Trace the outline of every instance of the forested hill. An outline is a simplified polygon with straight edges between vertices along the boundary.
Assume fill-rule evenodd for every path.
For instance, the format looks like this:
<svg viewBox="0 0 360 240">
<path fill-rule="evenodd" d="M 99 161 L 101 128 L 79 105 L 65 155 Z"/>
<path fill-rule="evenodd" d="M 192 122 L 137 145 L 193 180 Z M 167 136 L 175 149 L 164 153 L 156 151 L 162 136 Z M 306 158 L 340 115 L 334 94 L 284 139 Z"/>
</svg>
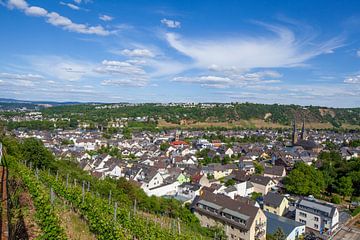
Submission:
<svg viewBox="0 0 360 240">
<path fill-rule="evenodd" d="M 84 104 L 60 106 L 56 106 L 42 109 L 44 117 L 63 117 L 74 118 L 78 120 L 89 120 L 99 123 L 122 117 L 147 117 L 161 124 L 170 126 L 181 125 L 187 125 L 203 123 L 232 123 L 241 126 L 241 123 L 255 121 L 266 124 L 277 124 L 274 126 L 289 126 L 294 117 L 299 125 L 304 118 L 307 123 L 318 124 L 318 126 L 339 127 L 360 127 L 360 108 L 330 108 L 314 106 L 282 105 L 274 104 L 270 105 L 264 104 L 243 103 L 215 104 L 152 104 Z"/>
</svg>

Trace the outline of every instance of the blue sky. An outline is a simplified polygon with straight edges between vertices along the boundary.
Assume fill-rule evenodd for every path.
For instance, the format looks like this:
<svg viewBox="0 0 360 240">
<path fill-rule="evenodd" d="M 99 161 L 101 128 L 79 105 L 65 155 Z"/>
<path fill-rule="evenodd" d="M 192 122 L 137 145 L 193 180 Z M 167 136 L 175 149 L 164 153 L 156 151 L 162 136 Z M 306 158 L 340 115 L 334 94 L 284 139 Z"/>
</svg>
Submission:
<svg viewBox="0 0 360 240">
<path fill-rule="evenodd" d="M 48 1 L 0 0 L 0 97 L 29 100 L 77 101 L 124 102 L 242 102 L 275 103 L 345 107 L 360 107 L 360 1 L 196 1 L 116 1 L 76 0 Z"/>
</svg>

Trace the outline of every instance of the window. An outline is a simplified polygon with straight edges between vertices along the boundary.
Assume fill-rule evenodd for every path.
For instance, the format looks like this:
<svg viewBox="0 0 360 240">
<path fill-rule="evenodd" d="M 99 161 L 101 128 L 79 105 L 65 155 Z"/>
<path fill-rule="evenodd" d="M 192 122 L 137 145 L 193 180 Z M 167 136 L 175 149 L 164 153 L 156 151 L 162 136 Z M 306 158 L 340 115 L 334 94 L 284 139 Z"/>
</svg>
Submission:
<svg viewBox="0 0 360 240">
<path fill-rule="evenodd" d="M 319 218 L 315 216 L 314 219 L 314 221 L 319 221 Z"/>
<path fill-rule="evenodd" d="M 304 224 L 306 224 L 306 221 L 302 219 L 299 219 L 300 222 Z"/>
<path fill-rule="evenodd" d="M 318 224 L 314 224 L 314 226 L 317 230 L 318 226 L 319 228 Z"/>
<path fill-rule="evenodd" d="M 303 212 L 299 212 L 299 215 L 303 217 L 307 217 L 307 214 Z"/>
</svg>

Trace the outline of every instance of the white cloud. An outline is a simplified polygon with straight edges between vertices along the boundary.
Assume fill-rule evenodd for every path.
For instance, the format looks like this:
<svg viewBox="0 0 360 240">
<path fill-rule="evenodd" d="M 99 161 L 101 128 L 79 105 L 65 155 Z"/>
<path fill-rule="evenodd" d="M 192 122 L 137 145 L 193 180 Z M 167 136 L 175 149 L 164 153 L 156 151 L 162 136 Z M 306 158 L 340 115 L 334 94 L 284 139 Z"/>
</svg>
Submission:
<svg viewBox="0 0 360 240">
<path fill-rule="evenodd" d="M 40 80 L 44 78 L 43 76 L 36 74 L 24 74 L 12 73 L 8 73 L 2 72 L 1 74 L 0 72 L 0 77 L 1 79 L 14 80 Z"/>
<path fill-rule="evenodd" d="M 51 12 L 46 16 L 48 17 L 47 22 L 55 26 L 58 26 L 63 28 L 64 29 L 74 32 L 88 34 L 93 34 L 102 36 L 106 36 L 110 34 L 110 32 L 99 25 L 97 26 L 88 26 L 84 24 L 80 24 L 74 23 L 68 18 L 62 16 L 55 12 Z"/>
<path fill-rule="evenodd" d="M 178 21 L 167 19 L 165 18 L 161 20 L 161 23 L 168 27 L 169 28 L 179 28 L 181 27 L 181 23 Z"/>
<path fill-rule="evenodd" d="M 254 37 L 222 38 L 214 39 L 185 39 L 174 33 L 167 33 L 166 38 L 170 46 L 192 59 L 198 67 L 207 68 L 214 66 L 221 68 L 247 69 L 260 68 L 291 67 L 301 65 L 310 59 L 322 54 L 326 54 L 335 49 L 342 46 L 342 39 L 338 38 L 334 38 L 321 43 L 315 44 L 312 37 L 304 37 L 297 39 L 294 33 L 288 29 L 284 27 L 265 25 L 267 30 L 275 34 L 269 37 Z"/>
<path fill-rule="evenodd" d="M 268 84 L 280 83 L 280 80 L 273 78 L 279 78 L 283 76 L 275 71 L 259 71 L 257 72 L 244 72 L 244 73 L 220 72 L 221 76 L 217 75 L 213 75 L 193 76 L 181 77 L 183 76 L 173 78 L 172 82 L 179 82 L 196 84 L 200 84 L 201 86 L 219 88 L 238 87 L 242 87 L 253 86 L 254 89 L 256 85 L 257 86 L 264 86 Z M 272 88 L 274 91 L 275 87 Z"/>
<path fill-rule="evenodd" d="M 24 0 L 9 0 L 8 3 L 9 8 L 14 9 L 12 8 L 16 8 L 19 9 L 24 10 L 28 8 L 28 5 L 26 1 Z"/>
<path fill-rule="evenodd" d="M 74 4 L 70 3 L 60 2 L 60 4 L 68 7 L 74 10 L 79 10 L 82 9 L 78 6 Z"/>
<path fill-rule="evenodd" d="M 43 17 L 47 15 L 48 14 L 47 10 L 46 10 L 43 8 L 35 6 L 30 6 L 32 7 L 29 7 L 25 9 L 25 13 L 30 16 L 36 16 Z"/>
<path fill-rule="evenodd" d="M 125 49 L 120 52 L 120 53 L 125 56 L 132 57 L 153 57 L 155 56 L 150 50 L 146 49 L 131 49 L 133 50 L 127 49 Z"/>
<path fill-rule="evenodd" d="M 114 18 L 108 15 L 103 14 L 99 16 L 99 19 L 103 21 L 112 21 L 113 19 Z"/>
<path fill-rule="evenodd" d="M 115 79 L 105 80 L 101 82 L 101 85 L 108 86 L 106 85 L 115 86 L 126 86 L 139 87 L 143 87 L 147 85 L 147 81 L 141 78 L 137 78 L 139 79 Z"/>
<path fill-rule="evenodd" d="M 145 74 L 145 71 L 140 67 L 136 65 L 134 65 L 128 62 L 119 61 L 107 60 L 103 60 L 101 66 L 94 69 L 97 73 L 117 74 L 134 74 L 141 75 Z"/>
<path fill-rule="evenodd" d="M 359 58 L 360 56 L 360 50 L 356 50 L 358 51 L 356 53 Z"/>
<path fill-rule="evenodd" d="M 15 86 L 28 87 L 32 87 L 44 79 L 45 78 L 41 75 L 28 73 L 29 74 L 11 73 L 1 72 L 0 75 L 0 83 L 3 83 L 8 85 L 9 86 Z"/>
<path fill-rule="evenodd" d="M 353 84 L 360 84 L 360 75 L 353 75 L 355 76 L 350 76 L 345 79 L 344 82 L 344 83 Z"/>
<path fill-rule="evenodd" d="M 101 84 L 104 85 L 127 86 L 140 86 L 138 87 L 147 86 L 149 78 L 147 73 L 145 71 L 141 66 L 132 64 L 128 62 L 121 61 L 107 60 L 103 60 L 102 65 L 94 69 L 94 71 L 102 76 L 107 79 L 102 81 Z"/>
<path fill-rule="evenodd" d="M 97 26 L 89 26 L 85 24 L 80 24 L 72 22 L 72 20 L 59 14 L 55 12 L 48 13 L 46 9 L 39 7 L 33 6 L 29 6 L 26 1 L 22 0 L 9 0 L 7 5 L 11 9 L 15 8 L 24 11 L 26 15 L 35 16 L 41 16 L 45 18 L 47 22 L 55 26 L 60 27 L 66 30 L 73 32 L 81 33 L 86 34 L 93 34 L 95 35 L 106 36 L 112 33 L 99 25 Z"/>
<path fill-rule="evenodd" d="M 44 56 L 26 56 L 22 57 L 29 63 L 29 68 L 41 73 L 42 74 L 47 77 L 51 77 L 53 79 L 58 79 L 70 81 L 77 81 L 81 79 L 86 76 L 92 76 L 92 70 L 96 65 L 96 64 L 84 61 L 74 59 L 66 57 L 52 56 L 46 55 Z"/>
</svg>

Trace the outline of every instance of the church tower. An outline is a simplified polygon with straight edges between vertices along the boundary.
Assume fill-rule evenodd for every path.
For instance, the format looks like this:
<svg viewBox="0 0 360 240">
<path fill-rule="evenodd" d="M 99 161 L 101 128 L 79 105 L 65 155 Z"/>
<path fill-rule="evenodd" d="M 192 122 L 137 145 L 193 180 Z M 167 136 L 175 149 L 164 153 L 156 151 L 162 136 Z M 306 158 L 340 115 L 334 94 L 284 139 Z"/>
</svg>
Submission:
<svg viewBox="0 0 360 240">
<path fill-rule="evenodd" d="M 302 127 L 300 136 L 300 140 L 305 140 L 305 136 L 306 138 L 305 133 L 306 135 L 305 130 L 305 118 L 304 118 L 302 123 Z"/>
<path fill-rule="evenodd" d="M 296 126 L 296 121 L 294 117 L 294 120 L 292 124 L 293 124 L 292 139 L 292 145 L 295 146 L 295 144 L 296 144 L 298 140 L 298 136 Z"/>
</svg>

